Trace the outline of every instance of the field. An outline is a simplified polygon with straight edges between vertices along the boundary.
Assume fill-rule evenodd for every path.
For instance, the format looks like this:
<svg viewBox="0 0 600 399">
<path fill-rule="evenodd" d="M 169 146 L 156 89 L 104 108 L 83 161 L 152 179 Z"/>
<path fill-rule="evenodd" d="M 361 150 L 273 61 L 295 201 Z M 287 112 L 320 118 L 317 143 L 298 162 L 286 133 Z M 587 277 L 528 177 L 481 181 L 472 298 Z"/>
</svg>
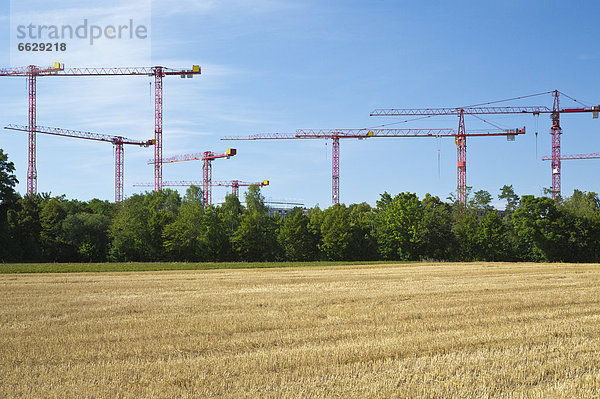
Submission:
<svg viewBox="0 0 600 399">
<path fill-rule="evenodd" d="M 600 397 L 600 265 L 476 263 L 466 264 L 415 264 L 227 270 L 108 273 L 0 274 L 0 397 L 68 397 L 115 398 L 243 397 L 434 398 L 485 398 Z"/>
</svg>

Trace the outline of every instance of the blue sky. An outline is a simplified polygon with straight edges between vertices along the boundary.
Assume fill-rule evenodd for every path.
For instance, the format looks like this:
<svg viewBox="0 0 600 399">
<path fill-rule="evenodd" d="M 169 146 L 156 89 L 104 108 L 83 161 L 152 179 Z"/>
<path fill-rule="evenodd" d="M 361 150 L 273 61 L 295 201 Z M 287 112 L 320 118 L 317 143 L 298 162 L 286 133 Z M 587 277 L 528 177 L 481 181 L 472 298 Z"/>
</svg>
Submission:
<svg viewBox="0 0 600 399">
<path fill-rule="evenodd" d="M 600 34 L 600 5 L 593 1 L 506 1 L 502 2 L 456 1 L 415 2 L 382 0 L 344 1 L 223 0 L 205 1 L 152 2 L 151 14 L 151 53 L 146 56 L 151 64 L 179 68 L 200 64 L 204 74 L 194 79 L 165 78 L 164 155 L 211 150 L 217 152 L 236 146 L 239 155 L 229 160 L 216 160 L 212 168 L 214 180 L 272 181 L 262 193 L 274 199 L 299 200 L 309 206 L 328 207 L 331 201 L 331 143 L 325 140 L 220 142 L 221 136 L 276 132 L 292 132 L 299 128 L 355 128 L 375 126 L 402 120 L 368 117 L 374 108 L 412 108 L 468 105 L 557 89 L 590 105 L 600 103 L 597 73 L 600 66 L 600 53 L 594 41 Z M 404 191 L 447 197 L 456 187 L 456 148 L 452 139 L 405 138 L 397 139 L 341 140 L 341 201 L 346 203 L 367 202 L 373 204 L 384 191 L 394 194 Z M 38 124 L 106 133 L 144 139 L 153 136 L 153 105 L 148 77 L 107 79 L 51 78 L 39 79 Z M 468 139 L 467 185 L 497 194 L 500 186 L 511 183 L 518 194 L 541 194 L 543 187 L 550 187 L 550 164 L 538 159 L 550 153 L 549 116 L 491 116 L 487 119 L 506 128 L 526 126 L 528 133 L 509 143 L 503 137 Z M 38 191 L 80 199 L 113 199 L 113 157 L 111 145 L 38 135 Z M 593 120 L 589 114 L 563 116 L 562 153 L 600 152 L 600 120 Z M 563 194 L 569 195 L 575 189 L 600 192 L 600 185 L 596 177 L 600 160 L 563 161 L 562 180 Z M 25 79 L 2 78 L 0 121 L 27 124 Z M 151 150 L 126 147 L 126 196 L 144 190 L 132 186 L 133 182 L 152 182 Z M 20 193 L 26 192 L 26 135 L 15 132 L 0 132 L 0 145 L 16 165 Z M 164 166 L 164 180 L 201 180 L 201 164 L 197 161 Z M 0 65 L 10 65 L 9 3 L 4 1 L 0 9 Z M 62 1 L 52 2 L 20 1 L 18 6 L 64 14 L 74 4 L 85 9 L 87 1 Z M 124 55 L 107 53 L 73 60 L 70 66 L 123 65 Z M 457 117 L 442 117 L 390 126 L 405 128 L 457 128 Z M 552 106 L 550 95 L 510 103 Z M 483 122 L 467 117 L 467 130 L 489 128 Z M 214 188 L 213 197 L 218 203 L 225 196 L 227 188 Z M 89 1 L 89 14 L 97 12 Z"/>
</svg>

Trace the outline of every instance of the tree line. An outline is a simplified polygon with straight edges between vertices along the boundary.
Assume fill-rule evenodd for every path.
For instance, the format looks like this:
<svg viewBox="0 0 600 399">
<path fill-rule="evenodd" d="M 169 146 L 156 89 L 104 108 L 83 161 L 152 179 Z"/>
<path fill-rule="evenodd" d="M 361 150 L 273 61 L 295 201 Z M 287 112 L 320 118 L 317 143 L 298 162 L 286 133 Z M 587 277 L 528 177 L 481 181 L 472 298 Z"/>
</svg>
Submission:
<svg viewBox="0 0 600 399">
<path fill-rule="evenodd" d="M 507 202 L 505 211 L 499 212 L 492 207 L 492 194 L 482 190 L 472 194 L 466 206 L 459 205 L 452 196 L 446 201 L 428 194 L 422 199 L 413 193 L 382 194 L 374 207 L 366 203 L 307 209 L 295 208 L 284 217 L 270 216 L 259 187 L 250 187 L 245 195 L 245 207 L 235 195 L 228 195 L 222 205 L 205 207 L 201 189 L 192 185 L 183 197 L 173 190 L 136 194 L 119 204 L 95 199 L 85 202 L 47 194 L 20 196 L 15 191 L 14 166 L 0 148 L 0 262 L 188 261 L 192 262 L 221 261 L 401 260 L 579 262 L 600 262 L 600 200 L 597 194 L 575 190 L 572 196 L 556 201 L 544 196 L 517 196 L 511 186 L 501 187 L 498 198 Z"/>
</svg>

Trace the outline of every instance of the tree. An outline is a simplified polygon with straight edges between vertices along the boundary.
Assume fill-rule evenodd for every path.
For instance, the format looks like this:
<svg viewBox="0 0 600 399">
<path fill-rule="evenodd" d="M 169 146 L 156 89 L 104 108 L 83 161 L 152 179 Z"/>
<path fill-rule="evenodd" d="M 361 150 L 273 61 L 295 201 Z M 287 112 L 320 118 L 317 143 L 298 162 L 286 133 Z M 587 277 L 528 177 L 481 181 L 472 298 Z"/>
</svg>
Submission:
<svg viewBox="0 0 600 399">
<path fill-rule="evenodd" d="M 457 244 L 458 259 L 465 261 L 469 261 L 476 260 L 478 255 L 477 243 L 475 238 L 477 233 L 478 225 L 478 220 L 477 215 L 473 212 L 467 210 L 465 211 L 455 213 L 456 219 L 452 229 L 455 236 Z"/>
<path fill-rule="evenodd" d="M 8 212 L 17 209 L 17 203 L 19 197 L 14 188 L 18 181 L 14 173 L 15 170 L 13 162 L 8 162 L 8 155 L 4 153 L 0 148 L 0 261 L 5 261 L 12 257 L 10 241 L 10 235 L 8 219 Z"/>
<path fill-rule="evenodd" d="M 380 255 L 385 259 L 416 260 L 421 257 L 422 241 L 423 234 L 419 231 L 423 214 L 422 204 L 416 194 L 407 192 L 398 194 L 390 200 L 387 196 L 382 196 L 382 200 L 377 202 L 377 211 L 375 219 L 375 223 L 376 233 Z"/>
<path fill-rule="evenodd" d="M 13 162 L 8 161 L 8 155 L 4 153 L 0 147 L 0 207 L 3 207 L 7 205 L 12 204 L 18 199 L 18 196 L 14 189 L 15 185 L 19 183 L 14 173 L 15 169 Z"/>
<path fill-rule="evenodd" d="M 245 194 L 246 207 L 249 212 L 257 212 L 261 214 L 266 214 L 268 210 L 266 204 L 265 206 L 264 197 L 260 191 L 260 187 L 255 185 L 250 185 L 248 189 Z"/>
<path fill-rule="evenodd" d="M 421 201 L 423 211 L 418 232 L 419 236 L 418 240 L 422 246 L 422 255 L 428 258 L 439 260 L 448 260 L 456 256 L 457 250 L 457 245 L 455 237 L 452 231 L 452 227 L 454 220 L 452 212 L 452 206 L 441 201 L 439 197 L 426 194 L 425 198 Z"/>
<path fill-rule="evenodd" d="M 192 186 L 187 191 L 183 199 L 180 211 L 174 221 L 165 227 L 163 234 L 165 248 L 171 259 L 178 261 L 216 261 L 229 259 L 231 250 L 225 222 L 220 216 L 219 211 L 213 206 L 205 209 L 202 192 L 198 187 Z"/>
<path fill-rule="evenodd" d="M 484 213 L 490 212 L 493 208 L 491 205 L 492 197 L 490 193 L 484 190 L 480 190 L 475 192 L 472 199 L 469 202 L 470 207 L 475 210 Z"/>
<path fill-rule="evenodd" d="M 85 212 L 105 216 L 111 219 L 114 217 L 118 204 L 116 204 L 106 200 L 102 200 L 94 198 L 88 202 L 76 212 L 70 212 L 73 213 Z M 67 204 L 67 211 L 71 205 Z"/>
<path fill-rule="evenodd" d="M 204 208 L 201 202 L 198 203 L 183 201 L 180 211 L 174 221 L 166 226 L 163 232 L 163 245 L 171 260 L 180 261 L 204 261 L 209 260 L 204 233 L 206 229 L 204 217 Z"/>
<path fill-rule="evenodd" d="M 109 238 L 108 233 L 111 221 L 108 216 L 95 213 L 82 212 L 72 215 L 68 215 L 62 223 L 62 232 L 64 241 L 71 246 L 76 254 L 76 261 L 100 262 L 106 261 L 108 252 Z"/>
<path fill-rule="evenodd" d="M 241 260 L 246 261 L 258 261 L 277 260 L 280 256 L 280 249 L 277 240 L 278 227 L 276 219 L 268 216 L 267 212 L 267 208 L 264 203 L 264 197 L 261 195 L 259 186 L 250 186 L 245 195 L 247 208 L 242 217 L 238 228 L 235 232 L 232 238 L 232 245 Z"/>
<path fill-rule="evenodd" d="M 220 218 L 224 221 L 227 231 L 228 236 L 232 237 L 235 232 L 239 227 L 244 209 L 239 201 L 238 197 L 233 194 L 229 194 L 225 197 L 225 201 L 220 208 Z"/>
<path fill-rule="evenodd" d="M 561 205 L 563 209 L 576 216 L 586 218 L 593 218 L 600 210 L 600 200 L 597 193 L 591 192 L 588 193 L 575 189 L 572 196 L 567 198 L 562 201 Z"/>
<path fill-rule="evenodd" d="M 512 185 L 505 185 L 500 189 L 501 191 L 498 197 L 501 200 L 506 200 L 507 204 L 505 210 L 511 213 L 519 206 L 519 197 L 515 193 Z"/>
<path fill-rule="evenodd" d="M 475 258 L 478 260 L 493 261 L 506 260 L 510 257 L 509 252 L 509 243 L 507 235 L 507 229 L 496 210 L 490 212 L 479 220 L 475 234 L 474 239 L 476 249 Z"/>
<path fill-rule="evenodd" d="M 11 221 L 13 232 L 12 242 L 17 247 L 20 254 L 19 260 L 29 262 L 42 260 L 41 244 L 40 239 L 41 225 L 40 216 L 42 196 L 30 194 L 26 196 L 18 201 L 18 210 L 14 213 Z"/>
<path fill-rule="evenodd" d="M 201 187 L 192 185 L 186 190 L 186 193 L 182 201 L 182 203 L 188 204 L 192 204 L 198 206 L 205 207 L 204 198 L 204 193 Z"/>
<path fill-rule="evenodd" d="M 254 211 L 247 211 L 242 217 L 240 225 L 232 237 L 232 244 L 241 261 L 273 261 L 278 259 L 280 254 L 277 238 L 277 224 L 274 218 L 268 217 L 268 215 Z"/>
<path fill-rule="evenodd" d="M 314 236 L 317 244 L 318 253 L 317 258 L 320 260 L 325 259 L 325 257 L 321 250 L 322 246 L 322 235 L 321 228 L 323 221 L 324 213 L 317 205 L 308 211 L 308 215 L 309 222 L 307 227 L 309 232 Z"/>
<path fill-rule="evenodd" d="M 369 204 L 363 202 L 359 204 L 351 204 L 348 208 L 352 234 L 350 252 L 349 256 L 353 260 L 372 260 L 377 259 L 377 242 L 375 234 L 374 221 L 375 213 Z"/>
<path fill-rule="evenodd" d="M 533 196 L 527 195 L 522 197 L 520 207 L 516 209 L 513 215 L 513 221 L 515 232 L 527 247 L 528 253 L 524 254 L 527 260 L 542 261 L 566 261 L 570 259 L 567 255 L 570 251 L 569 246 L 569 234 L 568 227 L 569 221 L 560 211 L 555 200 L 545 197 L 541 197 L 537 198 Z"/>
<path fill-rule="evenodd" d="M 109 229 L 109 235 L 112 241 L 110 252 L 111 259 L 117 261 L 155 261 L 165 259 L 166 255 L 163 245 L 163 231 L 165 227 L 174 221 L 178 213 L 181 201 L 177 192 L 170 189 L 135 195 L 126 200 L 120 205 Z"/>
<path fill-rule="evenodd" d="M 563 215 L 563 219 L 569 221 L 569 225 L 564 227 L 569 230 L 569 248 L 571 252 L 570 258 L 574 261 L 581 262 L 598 262 L 600 259 L 600 201 L 597 194 L 593 192 L 586 193 L 579 190 L 574 190 L 573 195 L 564 199 L 560 205 L 559 210 Z"/>
<path fill-rule="evenodd" d="M 309 217 L 304 214 L 302 208 L 296 207 L 283 219 L 278 236 L 278 240 L 285 256 L 285 259 L 289 261 L 305 261 L 316 260 L 318 257 L 318 237 L 309 227 L 310 221 Z"/>
<path fill-rule="evenodd" d="M 68 254 L 68 249 L 64 240 L 62 227 L 63 222 L 67 216 L 67 212 L 64 205 L 64 196 L 62 197 L 55 197 L 41 203 L 40 222 L 41 228 L 40 235 L 40 239 L 42 247 L 42 254 L 45 261 L 57 262 L 63 260 L 70 260 Z"/>
<path fill-rule="evenodd" d="M 231 238 L 226 220 L 222 218 L 220 210 L 213 206 L 210 206 L 204 213 L 205 224 L 207 227 L 204 236 L 207 243 L 207 250 L 208 258 L 214 261 L 230 261 L 235 259 L 231 242 Z"/>
<path fill-rule="evenodd" d="M 323 211 L 321 226 L 322 241 L 320 245 L 320 249 L 326 260 L 350 260 L 352 253 L 352 228 L 350 220 L 348 208 L 342 204 L 336 204 Z"/>
</svg>

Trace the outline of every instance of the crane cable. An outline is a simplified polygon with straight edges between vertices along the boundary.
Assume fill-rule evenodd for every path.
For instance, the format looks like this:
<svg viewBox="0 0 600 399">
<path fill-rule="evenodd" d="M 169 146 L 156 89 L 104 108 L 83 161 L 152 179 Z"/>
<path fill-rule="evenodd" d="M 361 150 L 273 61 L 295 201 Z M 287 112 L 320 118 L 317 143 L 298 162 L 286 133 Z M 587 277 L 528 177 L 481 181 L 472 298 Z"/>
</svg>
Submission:
<svg viewBox="0 0 600 399">
<path fill-rule="evenodd" d="M 389 123 L 365 128 L 363 129 L 373 129 L 380 128 L 388 126 L 393 125 L 419 120 L 431 118 L 431 117 L 435 115 L 427 115 L 429 116 L 425 116 L 416 118 L 408 119 L 396 122 Z"/>
<path fill-rule="evenodd" d="M 501 130 L 507 130 L 495 124 L 473 114 L 472 116 L 494 127 Z"/>
<path fill-rule="evenodd" d="M 579 104 L 588 107 L 586 106 L 590 106 L 591 103 L 585 103 L 569 96 L 564 93 L 559 91 L 559 95 L 560 94 L 566 97 Z"/>
<path fill-rule="evenodd" d="M 477 104 L 475 104 L 463 107 L 462 108 L 476 107 L 480 106 L 493 104 L 510 101 L 539 96 L 553 93 L 553 91 L 549 91 L 547 92 L 539 93 L 511 98 L 507 99 L 488 102 Z"/>
</svg>

